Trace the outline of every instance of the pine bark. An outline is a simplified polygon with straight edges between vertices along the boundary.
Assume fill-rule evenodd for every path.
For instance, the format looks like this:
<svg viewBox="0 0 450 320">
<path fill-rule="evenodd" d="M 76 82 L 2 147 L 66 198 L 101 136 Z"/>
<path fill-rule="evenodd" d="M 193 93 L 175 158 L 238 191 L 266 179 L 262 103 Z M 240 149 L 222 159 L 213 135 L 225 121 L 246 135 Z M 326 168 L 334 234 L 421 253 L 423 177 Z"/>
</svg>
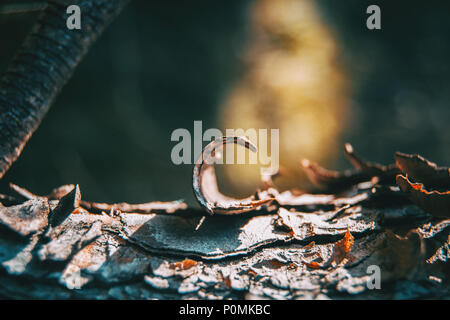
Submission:
<svg viewBox="0 0 450 320">
<path fill-rule="evenodd" d="M 68 30 L 66 23 L 68 16 L 66 12 L 67 5 L 57 1 L 50 1 L 40 16 L 38 21 L 18 52 L 9 65 L 0 80 L 0 178 L 4 175 L 14 161 L 18 158 L 27 142 L 38 127 L 63 86 L 68 82 L 76 67 L 107 26 L 119 13 L 127 1 L 123 0 L 107 0 L 85 1 L 70 1 L 80 6 L 82 17 L 81 30 Z"/>
<path fill-rule="evenodd" d="M 58 201 L 61 191 L 45 197 L 35 196 L 28 192 L 21 192 L 28 200 L 18 195 L 2 196 L 0 210 L 0 296 L 7 298 L 46 299 L 243 299 L 265 298 L 276 299 L 449 299 L 450 219 L 437 219 L 410 202 L 398 191 L 373 192 L 369 190 L 355 189 L 348 196 L 278 193 L 272 205 L 239 215 L 223 216 L 218 215 L 208 216 L 197 231 L 197 225 L 206 211 L 177 202 L 145 204 L 146 212 L 136 213 L 119 211 L 110 206 L 110 211 L 94 213 L 82 207 L 90 207 L 82 201 L 79 187 L 59 188 L 59 191 L 73 189 Z M 379 279 L 372 278 L 374 270 L 379 272 Z M 116 207 L 128 208 L 122 203 Z"/>
</svg>

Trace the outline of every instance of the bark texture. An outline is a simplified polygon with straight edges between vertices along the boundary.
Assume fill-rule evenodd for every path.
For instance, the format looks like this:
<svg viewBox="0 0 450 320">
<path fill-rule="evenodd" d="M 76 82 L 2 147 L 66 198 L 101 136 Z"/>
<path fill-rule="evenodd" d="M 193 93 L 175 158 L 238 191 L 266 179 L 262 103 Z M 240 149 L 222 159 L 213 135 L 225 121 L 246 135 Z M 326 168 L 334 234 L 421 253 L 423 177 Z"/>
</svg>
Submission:
<svg viewBox="0 0 450 320">
<path fill-rule="evenodd" d="M 269 206 L 239 215 L 225 216 L 208 216 L 199 229 L 195 230 L 197 224 L 206 211 L 185 206 L 173 207 L 171 202 L 165 211 L 163 203 L 158 203 L 158 209 L 145 213 L 127 213 L 115 210 L 95 214 L 83 209 L 78 186 L 59 200 L 50 200 L 56 197 L 37 197 L 27 192 L 27 200 L 17 195 L 1 196 L 4 206 L 0 206 L 0 296 L 20 298 L 158 299 L 222 299 L 226 298 L 317 299 L 367 298 L 374 299 L 436 298 L 449 299 L 450 219 L 437 219 L 410 202 L 401 191 L 360 185 L 344 195 L 324 194 L 296 194 L 290 191 L 279 193 L 273 188 L 260 192 L 270 192 L 276 200 Z M 371 277 L 369 265 L 380 267 L 381 289 L 370 289 Z"/>
<path fill-rule="evenodd" d="M 312 181 L 319 186 L 335 189 L 323 194 L 300 193 L 293 191 L 278 192 L 268 179 L 264 188 L 255 193 L 254 200 L 271 199 L 247 212 L 240 210 L 234 215 L 208 215 L 205 209 L 193 208 L 181 201 L 148 203 L 139 205 L 83 202 L 79 186 L 63 186 L 42 197 L 13 185 L 14 194 L 0 196 L 0 297 L 55 299 L 81 298 L 92 299 L 180 299 L 269 298 L 274 299 L 381 298 L 386 299 L 425 298 L 449 299 L 450 219 L 429 214 L 411 201 L 394 183 L 380 184 L 384 180 L 394 180 L 398 168 L 381 167 L 363 163 L 347 149 L 358 170 L 342 174 L 321 168 L 309 162 L 302 162 Z M 126 2 L 121 0 L 78 1 L 83 13 L 82 31 L 67 32 L 65 21 L 65 5 L 50 3 L 32 32 L 0 81 L 0 179 L 18 155 L 37 127 L 60 90 L 91 45 Z M 374 266 L 380 270 L 380 288 L 372 275 Z"/>
<path fill-rule="evenodd" d="M 67 15 L 66 11 L 67 5 L 60 1 L 50 1 L 40 16 L 39 20 L 10 64 L 0 81 L 0 178 L 4 175 L 11 165 L 19 156 L 26 143 L 37 128 L 61 89 L 67 82 L 78 64 L 98 37 L 124 6 L 127 0 L 100 0 L 90 1 L 80 0 L 69 3 L 79 5 L 82 13 L 82 19 L 81 30 L 68 30 L 66 24 Z"/>
</svg>

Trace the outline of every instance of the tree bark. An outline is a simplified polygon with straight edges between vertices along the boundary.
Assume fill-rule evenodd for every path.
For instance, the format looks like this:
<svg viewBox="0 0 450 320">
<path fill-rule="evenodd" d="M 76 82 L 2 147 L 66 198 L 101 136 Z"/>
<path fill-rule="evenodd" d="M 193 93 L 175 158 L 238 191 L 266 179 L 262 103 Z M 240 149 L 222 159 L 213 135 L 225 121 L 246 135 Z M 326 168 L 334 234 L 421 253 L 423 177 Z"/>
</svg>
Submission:
<svg viewBox="0 0 450 320">
<path fill-rule="evenodd" d="M 244 299 L 260 298 L 283 299 L 346 299 L 351 298 L 384 299 L 432 298 L 449 300 L 450 219 L 439 221 L 407 200 L 400 191 L 387 191 L 375 186 L 376 191 L 358 188 L 346 196 L 308 194 L 296 195 L 289 191 L 281 193 L 271 190 L 276 199 L 270 206 L 239 215 L 225 216 L 209 215 L 197 231 L 196 226 L 206 211 L 185 206 L 171 207 L 158 204 L 158 210 L 140 214 L 113 210 L 94 215 L 83 208 L 79 188 L 76 187 L 59 201 L 53 200 L 55 193 L 50 197 L 38 197 L 28 193 L 22 193 L 31 200 L 19 199 L 18 195 L 0 197 L 5 205 L 0 207 L 0 296 L 11 298 L 67 299 L 72 298 L 95 299 Z M 378 269 L 380 278 L 371 278 Z"/>
<path fill-rule="evenodd" d="M 63 86 L 67 83 L 76 67 L 88 51 L 91 46 L 128 1 L 124 0 L 102 0 L 90 1 L 80 0 L 69 3 L 79 5 L 81 10 L 81 30 L 69 30 L 66 25 L 67 14 L 66 9 L 68 5 L 57 1 L 50 1 L 40 16 L 38 21 L 0 80 L 0 178 L 4 175 L 11 165 L 19 156 L 25 145 L 37 128 Z"/>
<path fill-rule="evenodd" d="M 180 201 L 147 203 L 139 205 L 91 203 L 82 200 L 79 186 L 64 186 L 45 196 L 39 196 L 13 185 L 14 195 L 0 195 L 0 297 L 25 298 L 148 299 L 187 299 L 262 298 L 283 299 L 364 298 L 377 299 L 434 298 L 449 299 L 450 220 L 431 215 L 413 203 L 393 183 L 381 184 L 381 180 L 393 180 L 398 169 L 364 164 L 348 151 L 358 170 L 367 170 L 341 174 L 321 169 L 308 163 L 303 163 L 316 184 L 347 189 L 323 194 L 298 194 L 293 191 L 278 192 L 268 180 L 265 189 L 255 192 L 258 200 L 270 197 L 271 201 L 248 212 L 239 212 L 235 215 L 209 215 L 198 229 L 198 222 L 207 214 L 204 209 L 193 208 Z M 67 31 L 65 21 L 65 6 L 57 2 L 51 2 L 0 81 L 0 179 L 15 160 L 81 59 L 106 26 L 120 11 L 126 0 L 78 1 L 82 9 L 82 30 Z M 371 181 L 373 176 L 388 178 Z"/>
</svg>

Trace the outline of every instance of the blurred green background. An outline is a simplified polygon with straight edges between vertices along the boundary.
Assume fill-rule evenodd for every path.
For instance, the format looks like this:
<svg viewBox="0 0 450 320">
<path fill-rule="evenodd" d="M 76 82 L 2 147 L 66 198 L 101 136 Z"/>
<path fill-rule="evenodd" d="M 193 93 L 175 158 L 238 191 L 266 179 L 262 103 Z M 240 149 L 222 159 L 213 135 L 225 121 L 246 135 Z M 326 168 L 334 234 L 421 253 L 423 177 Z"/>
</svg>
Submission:
<svg viewBox="0 0 450 320">
<path fill-rule="evenodd" d="M 44 195 L 61 184 L 79 183 L 85 200 L 112 202 L 137 202 L 180 199 L 195 203 L 191 188 L 192 167 L 188 165 L 175 166 L 171 161 L 170 152 L 175 143 L 170 141 L 171 132 L 179 127 L 193 130 L 193 120 L 203 120 L 203 128 L 217 127 L 223 129 L 223 117 L 227 100 L 252 67 L 251 62 L 263 49 L 255 45 L 255 33 L 273 32 L 257 30 L 262 24 L 251 18 L 262 4 L 259 0 L 207 1 L 140 1 L 134 0 L 107 30 L 84 59 L 15 164 L 0 182 L 0 191 L 5 192 L 10 181 Z M 348 140 L 364 158 L 385 163 L 392 163 L 394 151 L 418 153 L 442 165 L 449 165 L 450 153 L 450 18 L 450 1 L 425 1 L 298 0 L 317 13 L 317 25 L 327 29 L 336 46 L 332 51 L 333 63 L 330 67 L 345 80 L 345 91 L 337 106 L 330 98 L 329 107 L 341 126 L 324 147 L 338 151 L 316 154 L 323 164 L 333 168 L 349 168 L 340 146 Z M 0 71 L 3 71 L 35 21 L 39 11 L 6 13 L 9 4 L 2 4 L 0 12 Z M 366 28 L 366 7 L 377 3 L 381 8 L 382 30 L 371 31 Z M 306 185 L 298 168 L 288 167 L 292 171 L 298 171 L 298 179 L 282 184 L 286 188 Z M 237 187 L 236 181 L 225 176 L 221 180 L 226 191 Z M 280 112 L 276 105 L 267 104 L 263 106 L 273 118 Z M 301 149 L 279 156 L 300 159 L 304 156 Z M 302 39 L 302 32 L 294 33 L 294 39 Z M 251 188 L 238 189 L 242 196 Z M 284 44 L 280 42 L 280 50 L 289 50 Z M 279 42 L 271 41 L 272 48 Z M 281 123 L 280 136 L 284 133 Z M 319 55 L 321 50 L 311 51 Z M 320 93 L 321 85 L 315 89 Z"/>
</svg>

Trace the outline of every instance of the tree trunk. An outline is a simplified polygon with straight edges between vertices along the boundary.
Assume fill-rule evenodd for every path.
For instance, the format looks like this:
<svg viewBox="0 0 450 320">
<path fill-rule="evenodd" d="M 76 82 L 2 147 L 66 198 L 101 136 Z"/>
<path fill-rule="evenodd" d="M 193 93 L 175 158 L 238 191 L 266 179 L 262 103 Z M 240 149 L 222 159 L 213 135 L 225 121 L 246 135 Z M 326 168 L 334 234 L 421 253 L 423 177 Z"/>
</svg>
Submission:
<svg viewBox="0 0 450 320">
<path fill-rule="evenodd" d="M 78 0 L 70 3 L 79 5 L 82 13 L 81 30 L 68 30 L 66 24 L 67 17 L 66 10 L 68 5 L 53 1 L 49 2 L 30 34 L 0 80 L 0 178 L 4 175 L 11 165 L 19 156 L 26 143 L 37 128 L 61 89 L 67 82 L 78 64 L 82 59 L 89 49 L 106 27 L 122 9 L 127 0 L 104 0 L 88 1 Z"/>
</svg>

